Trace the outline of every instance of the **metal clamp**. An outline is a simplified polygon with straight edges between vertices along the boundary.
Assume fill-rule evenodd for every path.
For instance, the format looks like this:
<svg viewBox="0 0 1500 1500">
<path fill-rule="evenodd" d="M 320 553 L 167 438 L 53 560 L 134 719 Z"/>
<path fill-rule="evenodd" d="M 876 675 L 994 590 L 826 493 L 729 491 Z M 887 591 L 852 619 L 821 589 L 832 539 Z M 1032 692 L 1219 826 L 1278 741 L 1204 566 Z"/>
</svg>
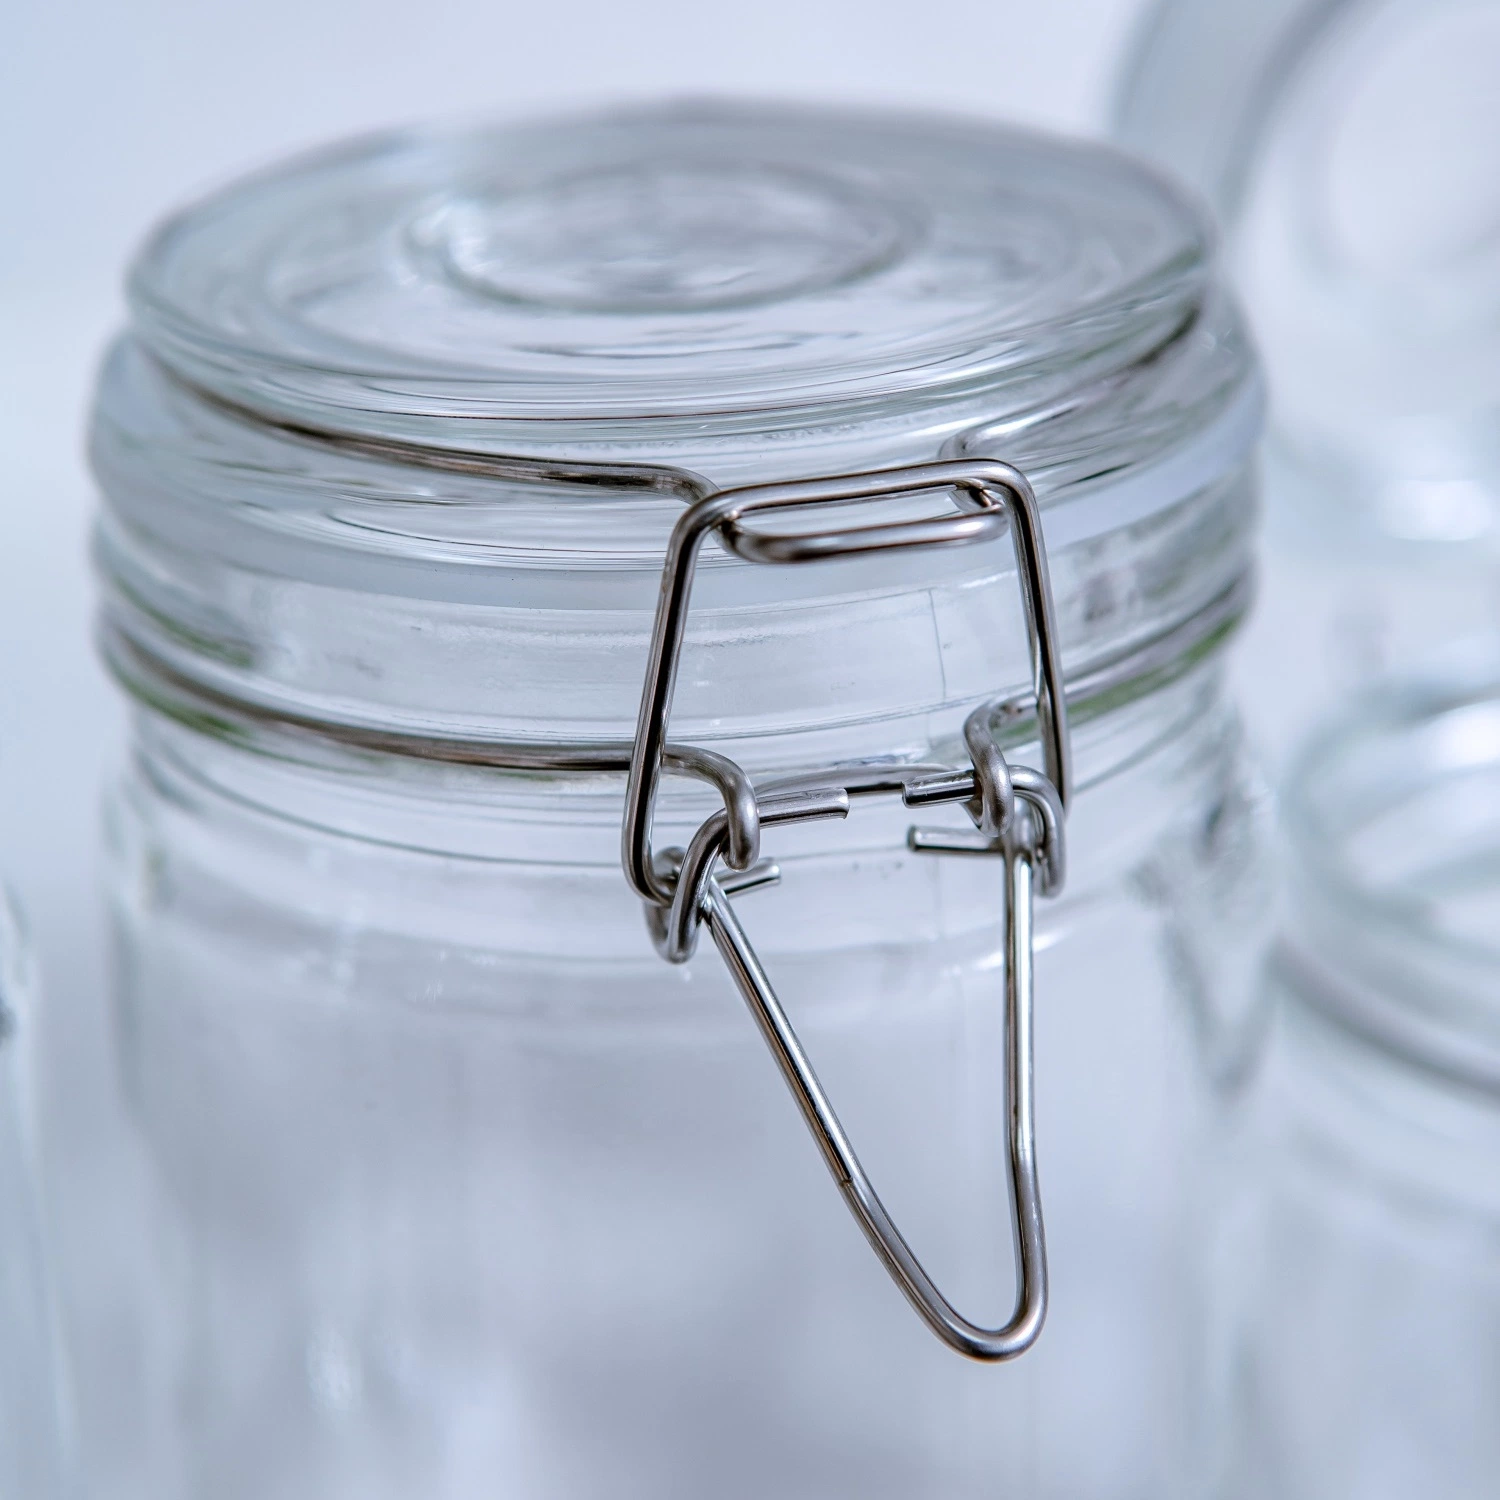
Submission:
<svg viewBox="0 0 1500 1500">
<path fill-rule="evenodd" d="M 720 491 L 698 500 L 680 517 L 669 544 L 630 769 L 621 856 L 627 879 L 645 902 L 652 938 L 667 961 L 685 963 L 705 925 L 751 1011 L 847 1203 L 883 1264 L 924 1321 L 951 1347 L 977 1360 L 1011 1359 L 1034 1343 L 1045 1317 L 1047 1290 L 1045 1247 L 1034 1147 L 1032 1011 L 1033 894 L 1055 895 L 1064 879 L 1063 821 L 1071 777 L 1065 703 L 1053 608 L 1035 496 L 1023 475 L 1003 462 L 958 460 L 845 476 Z M 759 858 L 762 827 L 847 816 L 852 797 L 898 793 L 908 807 L 963 802 L 976 826 L 975 836 L 912 828 L 908 842 L 915 852 L 993 853 L 1004 860 L 1006 940 L 1005 1034 L 1010 1172 L 1018 1280 L 1017 1305 L 1004 1327 L 986 1330 L 959 1315 L 928 1276 L 875 1193 L 728 898 L 780 879 L 776 866 Z M 1010 529 L 1018 563 L 1045 772 L 1008 765 L 995 738 L 996 723 L 1013 705 L 985 704 L 963 726 L 971 767 L 839 767 L 754 788 L 733 763 L 689 766 L 690 751 L 667 752 L 670 711 L 698 552 L 710 532 L 733 554 L 755 563 L 798 563 L 900 548 L 954 546 L 993 538 Z M 952 515 L 786 534 L 753 530 L 744 519 L 757 511 L 850 503 L 931 490 L 946 490 L 956 502 Z M 726 803 L 702 824 L 686 848 L 653 852 L 650 830 L 662 769 L 687 769 L 721 786 Z"/>
</svg>

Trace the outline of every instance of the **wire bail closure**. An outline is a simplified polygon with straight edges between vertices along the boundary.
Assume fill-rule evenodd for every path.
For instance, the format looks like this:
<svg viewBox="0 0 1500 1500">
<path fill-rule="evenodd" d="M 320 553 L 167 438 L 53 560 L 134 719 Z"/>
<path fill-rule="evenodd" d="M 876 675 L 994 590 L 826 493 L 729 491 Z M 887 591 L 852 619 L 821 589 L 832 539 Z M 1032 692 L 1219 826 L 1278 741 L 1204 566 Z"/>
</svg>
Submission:
<svg viewBox="0 0 1500 1500">
<path fill-rule="evenodd" d="M 1071 779 L 1066 710 L 1052 598 L 1036 498 L 1023 474 L 998 460 L 960 459 L 825 478 L 724 489 L 704 495 L 681 514 L 668 545 L 629 774 L 621 839 L 625 877 L 644 902 L 653 942 L 668 962 L 686 962 L 706 925 L 852 1212 L 882 1263 L 929 1327 L 956 1351 L 985 1362 L 1011 1359 L 1034 1344 L 1046 1316 L 1047 1267 L 1034 1144 L 1032 923 L 1034 896 L 1057 894 L 1065 877 L 1064 820 Z M 776 865 L 759 857 L 762 828 L 847 816 L 852 798 L 896 794 L 912 809 L 959 801 L 969 813 L 976 832 L 910 829 L 908 845 L 915 852 L 997 855 L 1003 862 L 1007 953 L 1004 1006 L 1009 1161 L 1018 1282 L 1015 1310 L 1003 1328 L 986 1329 L 959 1315 L 929 1277 L 875 1193 L 729 899 L 780 879 Z M 711 533 L 734 555 L 757 564 L 795 564 L 891 550 L 960 546 L 996 538 L 1009 528 L 1015 547 L 1044 770 L 1009 766 L 995 738 L 996 725 L 1017 706 L 997 700 L 971 712 L 963 727 L 970 768 L 840 766 L 755 787 L 737 765 L 714 752 L 668 745 L 670 714 L 698 554 Z M 946 491 L 955 505 L 952 514 L 787 534 L 758 530 L 746 522 L 756 512 L 854 503 L 927 491 Z M 699 828 L 686 849 L 652 850 L 654 802 L 664 768 L 712 781 L 725 801 Z"/>
</svg>

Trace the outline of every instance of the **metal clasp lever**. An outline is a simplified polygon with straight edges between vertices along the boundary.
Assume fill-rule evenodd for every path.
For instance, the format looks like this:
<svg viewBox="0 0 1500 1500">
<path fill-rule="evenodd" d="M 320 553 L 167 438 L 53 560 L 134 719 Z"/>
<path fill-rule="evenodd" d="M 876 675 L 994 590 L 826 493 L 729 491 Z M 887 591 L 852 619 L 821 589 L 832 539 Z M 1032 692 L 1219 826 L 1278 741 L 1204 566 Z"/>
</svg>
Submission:
<svg viewBox="0 0 1500 1500">
<path fill-rule="evenodd" d="M 1070 776 L 1065 707 L 1051 596 L 1035 498 L 1022 474 L 998 461 L 974 460 L 719 492 L 696 502 L 680 519 L 669 546 L 630 773 L 622 841 L 624 873 L 646 904 L 648 924 L 659 952 L 671 962 L 686 962 L 706 924 L 850 1208 L 878 1256 L 924 1321 L 952 1348 L 978 1360 L 999 1361 L 1019 1355 L 1037 1339 L 1047 1310 L 1047 1271 L 1034 1145 L 1032 924 L 1034 894 L 1055 894 L 1064 876 L 1063 817 Z M 1004 861 L 1006 934 L 1005 1035 L 1010 1173 L 1019 1286 L 1013 1315 L 1002 1328 L 986 1329 L 959 1315 L 923 1269 L 869 1181 L 728 898 L 780 879 L 775 865 L 758 859 L 761 828 L 847 815 L 852 797 L 898 793 L 910 807 L 962 801 L 976 824 L 977 840 L 947 831 L 910 830 L 913 851 L 996 854 Z M 964 733 L 973 768 L 961 771 L 921 766 L 836 768 L 754 789 L 739 768 L 705 752 L 667 751 L 670 708 L 698 551 L 710 532 L 741 558 L 757 563 L 798 563 L 895 548 L 962 545 L 998 536 L 1008 527 L 1013 541 L 1031 650 L 1035 710 L 1047 774 L 1007 764 L 994 735 L 1006 704 L 987 704 L 968 717 Z M 751 530 L 744 519 L 755 511 L 839 504 L 923 490 L 945 490 L 955 499 L 956 513 L 919 520 L 778 535 Z M 719 784 L 725 803 L 701 825 L 686 849 L 651 850 L 651 823 L 657 787 L 673 753 L 686 771 Z"/>
<path fill-rule="evenodd" d="M 871 1245 L 923 1320 L 951 1347 L 977 1360 L 998 1361 L 1015 1357 L 1035 1342 L 1044 1321 L 1047 1299 L 1045 1246 L 1034 1142 L 1032 924 L 1034 894 L 1051 895 L 1061 888 L 1064 870 L 1062 804 L 1049 779 L 1027 768 L 1009 768 L 986 730 L 993 711 L 987 705 L 969 719 L 989 751 L 966 773 L 924 768 L 856 769 L 837 783 L 771 785 L 759 799 L 763 826 L 846 816 L 851 797 L 897 791 L 909 807 L 959 801 L 967 803 L 985 845 L 952 842 L 954 834 L 911 829 L 908 843 L 917 850 L 997 853 L 1004 858 L 1007 947 L 1004 1025 L 1010 1179 L 1019 1287 L 1013 1315 L 1003 1327 L 988 1330 L 963 1317 L 940 1292 L 891 1218 L 865 1172 L 728 897 L 778 880 L 777 867 L 765 862 L 742 874 L 716 872 L 729 839 L 728 818 L 721 810 L 702 825 L 687 851 L 669 851 L 662 863 L 676 886 L 670 910 L 650 909 L 651 929 L 664 958 L 681 963 L 692 955 L 700 922 L 707 926 L 840 1189 Z"/>
</svg>

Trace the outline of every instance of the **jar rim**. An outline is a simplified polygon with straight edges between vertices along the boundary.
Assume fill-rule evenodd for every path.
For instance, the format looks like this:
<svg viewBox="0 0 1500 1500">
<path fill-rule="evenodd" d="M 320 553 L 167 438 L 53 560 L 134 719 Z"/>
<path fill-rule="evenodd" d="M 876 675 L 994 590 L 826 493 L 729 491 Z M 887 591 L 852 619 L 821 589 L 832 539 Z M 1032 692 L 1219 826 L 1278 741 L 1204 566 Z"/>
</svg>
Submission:
<svg viewBox="0 0 1500 1500">
<path fill-rule="evenodd" d="M 742 102 L 687 102 L 456 129 L 410 129 L 336 145 L 238 180 L 169 217 L 145 244 L 128 277 L 134 329 L 153 354 L 192 384 L 250 410 L 336 432 L 506 452 L 597 440 L 621 423 L 649 426 L 658 444 L 707 425 L 782 434 L 983 395 L 993 416 L 1027 406 L 1048 386 L 1075 388 L 1159 345 L 1194 314 L 1208 283 L 1213 240 L 1202 214 L 1161 176 L 1108 148 L 960 117 Z"/>
</svg>

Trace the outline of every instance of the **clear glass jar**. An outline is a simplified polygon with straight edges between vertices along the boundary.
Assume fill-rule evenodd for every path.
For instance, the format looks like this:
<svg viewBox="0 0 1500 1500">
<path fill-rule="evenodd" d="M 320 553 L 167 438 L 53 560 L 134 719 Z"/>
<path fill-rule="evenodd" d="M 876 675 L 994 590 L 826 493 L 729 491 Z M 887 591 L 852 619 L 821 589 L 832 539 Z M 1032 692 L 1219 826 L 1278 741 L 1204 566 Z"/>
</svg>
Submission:
<svg viewBox="0 0 1500 1500">
<path fill-rule="evenodd" d="M 31 1085 L 33 1072 L 35 983 L 30 949 L 8 893 L 0 887 L 0 1500 L 62 1500 L 69 1492 L 68 1402 L 61 1367 L 61 1348 L 44 1245 Z"/>
<path fill-rule="evenodd" d="M 1161 0 L 1151 8 L 1121 79 L 1115 122 L 1118 139 L 1176 171 L 1208 199 L 1224 229 L 1229 267 L 1266 365 L 1272 407 L 1267 452 L 1268 566 L 1262 605 L 1243 654 L 1247 713 L 1279 749 L 1291 745 L 1334 693 L 1416 661 L 1445 643 L 1500 624 L 1500 238 L 1500 95 L 1492 84 L 1500 59 L 1500 7 L 1490 0 Z"/>
<path fill-rule="evenodd" d="M 1266 900 L 1259 802 L 1222 689 L 1221 647 L 1244 608 L 1260 389 L 1196 214 L 1155 177 L 1108 151 L 954 120 L 695 105 L 359 143 L 238 183 L 165 224 L 134 268 L 131 330 L 105 363 L 94 426 L 105 651 L 136 704 L 135 756 L 110 812 L 121 1054 L 133 1121 L 154 1165 L 155 1282 L 139 1287 L 141 1368 L 105 1427 L 137 1445 L 93 1457 L 125 1494 L 239 1496 L 1164 1495 L 1180 1477 L 1186 1403 L 1183 1183 L 1246 1032 Z M 711 941 L 682 966 L 662 962 L 620 863 L 626 777 L 672 528 L 726 487 L 925 463 L 1018 465 L 1038 493 L 1072 727 L 1066 890 L 1036 907 L 1036 1113 L 1053 1299 L 1037 1347 L 1002 1366 L 966 1362 L 925 1330 L 850 1221 Z M 952 802 L 914 813 L 887 794 L 836 820 L 765 828 L 781 884 L 732 900 L 883 1197 L 939 1286 L 973 1318 L 1003 1323 L 1014 1300 L 1005 1043 L 1007 865 L 909 848 L 912 820 L 975 835 Z M 1014 509 L 1006 536 L 782 566 L 747 561 L 721 527 L 698 561 L 669 738 L 768 777 L 970 768 L 965 715 L 1002 696 L 1020 707 L 989 722 L 1012 765 L 1050 769 L 1014 546 L 1027 517 Z M 990 526 L 904 476 L 894 497 L 838 509 L 838 525 Z M 719 794 L 670 774 L 655 799 L 656 847 L 687 844 Z M 764 549 L 797 550 L 825 515 L 803 510 Z"/>
<path fill-rule="evenodd" d="M 1500 780 L 1500 668 L 1473 657 L 1370 695 L 1323 732 L 1298 762 L 1286 798 L 1292 874 L 1286 933 L 1271 968 L 1275 1019 L 1260 1075 L 1238 1107 L 1231 1168 L 1221 1177 L 1214 1264 L 1215 1496 L 1378 1500 L 1401 1494 L 1472 1500 L 1493 1494 L 1500 1467 L 1500 1369 L 1495 1354 L 1500 1315 Z"/>
</svg>

